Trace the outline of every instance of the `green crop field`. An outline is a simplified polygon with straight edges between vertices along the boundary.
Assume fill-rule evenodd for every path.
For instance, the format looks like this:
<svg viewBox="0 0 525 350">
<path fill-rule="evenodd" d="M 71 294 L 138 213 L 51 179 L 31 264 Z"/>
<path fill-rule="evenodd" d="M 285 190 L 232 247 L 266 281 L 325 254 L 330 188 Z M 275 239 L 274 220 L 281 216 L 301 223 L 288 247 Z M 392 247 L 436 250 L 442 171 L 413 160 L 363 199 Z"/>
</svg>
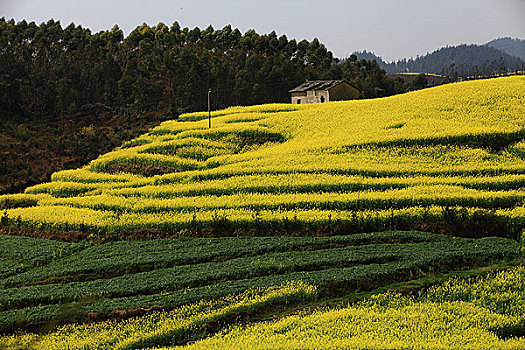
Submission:
<svg viewBox="0 0 525 350">
<path fill-rule="evenodd" d="M 51 182 L 28 187 L 24 193 L 1 196 L 0 280 L 0 348 L 33 349 L 134 349 L 151 347 L 240 348 L 316 348 L 317 340 L 326 338 L 326 348 L 357 348 L 368 337 L 370 348 L 413 348 L 418 341 L 424 349 L 441 337 L 438 348 L 525 348 L 525 318 L 522 305 L 525 275 L 522 265 L 525 234 L 525 78 L 517 76 L 451 84 L 386 98 L 306 105 L 267 105 L 230 108 L 212 113 L 212 127 L 208 129 L 207 113 L 191 113 L 163 123 L 81 168 L 53 173 Z M 446 281 L 446 277 L 465 269 L 482 277 Z M 507 271 L 485 275 L 491 265 Z M 418 322 L 434 325 L 432 329 L 417 329 Z"/>
<path fill-rule="evenodd" d="M 382 232 L 373 234 L 360 234 L 344 236 L 315 237 L 198 238 L 187 240 L 174 239 L 133 242 L 110 242 L 89 247 L 61 257 L 55 257 L 48 265 L 31 267 L 0 280 L 0 327 L 8 328 L 16 326 L 17 322 L 30 323 L 50 321 L 58 317 L 65 308 L 75 308 L 75 317 L 86 317 L 89 312 L 108 314 L 115 310 L 161 305 L 174 306 L 214 297 L 223 297 L 246 289 L 279 285 L 288 281 L 303 281 L 318 285 L 330 285 L 342 288 L 367 289 L 387 283 L 417 276 L 428 270 L 436 271 L 478 265 L 492 260 L 517 258 L 520 245 L 514 240 L 496 237 L 479 239 L 453 238 L 441 235 L 417 232 Z M 49 242 L 35 239 L 30 245 L 46 247 Z M 19 238 L 22 244 L 28 244 L 27 238 Z"/>
</svg>

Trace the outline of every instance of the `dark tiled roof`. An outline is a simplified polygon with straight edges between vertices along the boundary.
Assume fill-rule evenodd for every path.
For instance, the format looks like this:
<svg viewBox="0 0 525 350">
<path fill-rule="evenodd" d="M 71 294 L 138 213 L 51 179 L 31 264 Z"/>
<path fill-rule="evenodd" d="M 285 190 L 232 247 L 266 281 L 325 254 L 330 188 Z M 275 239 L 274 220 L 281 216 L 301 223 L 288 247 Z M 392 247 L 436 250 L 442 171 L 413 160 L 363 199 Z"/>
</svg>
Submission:
<svg viewBox="0 0 525 350">
<path fill-rule="evenodd" d="M 308 91 L 327 90 L 344 82 L 348 83 L 344 80 L 313 80 L 311 81 L 307 81 L 304 83 L 288 91 L 291 92 L 301 92 Z"/>
</svg>

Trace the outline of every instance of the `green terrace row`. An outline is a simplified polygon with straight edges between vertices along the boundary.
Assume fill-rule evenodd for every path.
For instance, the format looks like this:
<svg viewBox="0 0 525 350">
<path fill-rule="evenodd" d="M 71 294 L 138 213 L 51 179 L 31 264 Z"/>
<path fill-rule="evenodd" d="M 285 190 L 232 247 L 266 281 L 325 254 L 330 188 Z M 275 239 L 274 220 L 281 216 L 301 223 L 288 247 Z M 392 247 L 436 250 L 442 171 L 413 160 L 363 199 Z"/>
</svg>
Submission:
<svg viewBox="0 0 525 350">
<path fill-rule="evenodd" d="M 23 268 L 23 264 L 15 260 L 10 259 L 6 258 L 0 257 L 0 279 L 20 272 L 24 270 Z"/>
<path fill-rule="evenodd" d="M 82 245 L 56 241 L 52 240 L 44 240 L 27 237 L 0 235 L 0 279 L 19 274 L 25 271 L 48 264 L 53 260 L 65 257 L 83 249 Z"/>
<path fill-rule="evenodd" d="M 471 177 L 432 177 L 428 176 L 412 177 L 369 177 L 326 174 L 298 174 L 283 174 L 247 175 L 209 181 L 186 182 L 154 185 L 146 182 L 137 184 L 131 183 L 109 181 L 103 184 L 95 182 L 55 181 L 30 187 L 24 193 L 31 194 L 47 193 L 56 196 L 75 196 L 83 194 L 106 192 L 113 195 L 163 198 L 204 195 L 228 195 L 241 192 L 264 193 L 278 193 L 337 192 L 398 189 L 421 185 L 453 185 L 471 189 L 486 190 L 504 190 L 519 189 L 525 186 L 525 175 L 521 174 L 514 175 Z"/>
<path fill-rule="evenodd" d="M 111 278 L 105 278 L 88 281 L 64 283 L 55 283 L 22 287 L 2 289 L 0 299 L 0 310 L 20 308 L 42 304 L 51 304 L 66 301 L 79 300 L 85 297 L 102 297 L 109 298 L 135 295 L 140 294 L 154 294 L 171 290 L 212 284 L 217 281 L 242 279 L 253 277 L 281 274 L 297 271 L 306 271 L 324 269 L 332 267 L 345 267 L 357 265 L 368 265 L 374 263 L 383 264 L 409 258 L 416 251 L 428 248 L 436 250 L 436 242 L 429 245 L 417 247 L 412 244 L 375 245 L 327 249 L 313 251 L 274 253 L 251 257 L 237 258 L 224 261 L 177 266 L 169 268 L 161 268 L 150 271 L 127 274 Z"/>
<path fill-rule="evenodd" d="M 127 274 L 115 277 L 78 282 L 45 284 L 23 287 L 2 289 L 0 297 L 0 309 L 4 310 L 42 304 L 50 304 L 81 299 L 88 296 L 109 298 L 145 294 L 153 294 L 171 290 L 205 285 L 224 280 L 233 280 L 303 271 L 315 271 L 333 268 L 343 268 L 378 264 L 383 265 L 404 266 L 408 264 L 417 264 L 434 260 L 439 260 L 446 265 L 447 259 L 459 256 L 467 260 L 478 255 L 493 257 L 516 257 L 519 250 L 518 242 L 506 239 L 489 237 L 477 240 L 469 239 L 460 239 L 444 241 L 412 243 L 387 243 L 324 249 L 309 251 L 272 253 L 246 257 L 235 258 L 223 261 L 201 263 L 156 269 L 151 271 Z"/>
<path fill-rule="evenodd" d="M 178 266 L 119 276 L 114 278 L 63 284 L 50 284 L 4 289 L 0 291 L 0 306 L 4 311 L 0 313 L 0 325 L 7 326 L 14 320 L 26 317 L 27 322 L 34 315 L 42 322 L 42 317 L 55 318 L 60 309 L 58 305 L 74 301 L 94 305 L 84 309 L 89 312 L 105 312 L 133 307 L 147 307 L 153 305 L 171 305 L 191 301 L 191 297 L 202 298 L 208 295 L 219 296 L 239 292 L 239 288 L 250 288 L 280 284 L 287 281 L 296 280 L 322 285 L 334 283 L 356 288 L 366 288 L 401 278 L 416 276 L 422 271 L 430 269 L 444 269 L 470 265 L 503 258 L 515 258 L 519 253 L 519 245 L 516 241 L 502 238 L 484 238 L 479 240 L 455 238 L 433 242 L 394 244 L 375 244 L 308 251 L 273 253 L 214 262 Z"/>
<path fill-rule="evenodd" d="M 38 239 L 27 237 L 0 235 L 0 258 L 9 259 L 27 267 L 40 266 L 47 264 L 53 260 L 67 256 L 82 249 L 82 245 L 78 244 L 50 240 Z M 4 270 L 0 270 L 3 273 L 7 272 Z"/>
<path fill-rule="evenodd" d="M 158 307 L 171 308 L 185 305 L 196 302 L 207 301 L 245 292 L 252 289 L 260 289 L 278 286 L 278 280 L 283 281 L 282 285 L 290 281 L 297 281 L 301 278 L 290 278 L 284 277 L 276 278 L 268 277 L 255 278 L 243 280 L 218 282 L 212 285 L 156 294 L 106 299 L 87 298 L 81 301 L 62 304 L 50 304 L 5 311 L 0 311 L 0 330 L 12 332 L 13 328 L 27 324 L 37 324 L 43 322 L 75 322 L 81 319 L 89 319 L 90 314 L 110 316 L 116 312 L 118 316 L 120 311 L 131 310 L 139 308 L 145 309 Z"/>
<path fill-rule="evenodd" d="M 45 256 L 49 261 L 52 257 L 56 259 L 45 266 L 40 266 L 4 279 L 0 280 L 0 288 L 8 288 L 36 282 L 41 284 L 82 278 L 87 279 L 95 277 L 99 278 L 103 275 L 114 276 L 130 273 L 180 265 L 194 264 L 274 252 L 282 252 L 316 250 L 335 246 L 339 247 L 377 243 L 434 242 L 449 239 L 443 235 L 411 231 L 394 231 L 390 232 L 363 233 L 341 236 L 313 237 L 293 237 L 273 236 L 261 237 L 223 238 L 163 239 L 140 241 L 117 241 L 91 246 L 81 250 L 81 245 L 14 236 L 0 236 L 0 240 L 8 239 L 32 247 L 35 252 L 41 247 L 41 252 L 32 254 Z M 51 257 L 46 246 L 54 244 L 58 247 L 73 247 L 78 249 L 73 255 L 61 257 L 55 254 Z M 6 253 L 11 256 L 17 255 L 18 250 L 6 249 Z M 10 270 L 0 270 L 4 274 Z M 31 255 L 31 249 L 27 252 Z"/>
</svg>

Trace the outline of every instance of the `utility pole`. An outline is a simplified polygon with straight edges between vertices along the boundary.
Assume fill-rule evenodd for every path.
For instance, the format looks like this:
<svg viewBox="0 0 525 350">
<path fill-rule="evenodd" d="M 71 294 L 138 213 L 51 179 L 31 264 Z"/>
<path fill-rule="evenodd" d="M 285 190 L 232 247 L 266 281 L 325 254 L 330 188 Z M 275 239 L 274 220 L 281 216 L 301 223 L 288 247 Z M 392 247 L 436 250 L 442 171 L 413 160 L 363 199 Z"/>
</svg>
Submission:
<svg viewBox="0 0 525 350">
<path fill-rule="evenodd" d="M 211 118 L 210 101 L 210 95 L 212 90 L 210 89 L 212 88 L 209 88 L 208 95 L 208 113 L 209 119 L 208 117 L 209 121 L 209 128 L 211 128 Z"/>
</svg>

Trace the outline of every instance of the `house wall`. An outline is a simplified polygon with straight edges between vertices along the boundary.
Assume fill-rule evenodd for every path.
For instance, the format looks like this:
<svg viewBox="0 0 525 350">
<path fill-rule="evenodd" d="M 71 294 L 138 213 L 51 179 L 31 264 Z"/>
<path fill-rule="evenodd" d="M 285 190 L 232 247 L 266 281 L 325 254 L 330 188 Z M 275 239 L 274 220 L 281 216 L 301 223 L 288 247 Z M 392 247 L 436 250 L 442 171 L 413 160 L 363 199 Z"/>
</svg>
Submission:
<svg viewBox="0 0 525 350">
<path fill-rule="evenodd" d="M 305 92 L 293 92 L 292 95 L 292 99 L 291 103 L 294 104 L 301 104 L 308 103 L 307 100 L 307 93 Z"/>
<path fill-rule="evenodd" d="M 345 83 L 343 83 L 336 86 L 335 86 L 329 90 L 329 95 L 330 101 L 336 101 L 345 100 L 358 99 L 360 95 L 360 91 L 349 84 Z"/>
<path fill-rule="evenodd" d="M 292 93 L 292 99 L 291 104 L 301 104 L 316 103 L 320 103 L 324 96 L 324 102 L 329 102 L 329 92 L 326 90 L 319 90 L 317 91 L 295 92 Z M 299 102 L 300 99 L 300 103 Z"/>
</svg>

